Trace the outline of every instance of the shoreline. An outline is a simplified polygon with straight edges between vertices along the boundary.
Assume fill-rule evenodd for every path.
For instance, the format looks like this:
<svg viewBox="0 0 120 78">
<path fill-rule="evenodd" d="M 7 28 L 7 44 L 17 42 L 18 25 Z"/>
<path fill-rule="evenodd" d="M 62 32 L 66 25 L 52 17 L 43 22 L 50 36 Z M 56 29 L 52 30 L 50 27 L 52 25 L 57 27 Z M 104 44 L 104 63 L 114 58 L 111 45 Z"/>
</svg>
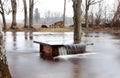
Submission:
<svg viewBox="0 0 120 78">
<path fill-rule="evenodd" d="M 6 31 L 2 30 L 5 32 L 73 32 L 73 27 L 57 28 L 39 28 L 33 27 L 35 28 L 17 28 L 16 30 L 10 29 L 4 30 Z M 110 33 L 119 33 L 120 35 L 120 27 L 111 27 L 113 28 L 109 27 L 100 27 L 92 28 L 94 27 L 88 28 L 83 27 L 82 30 L 84 32 L 97 32 Z"/>
</svg>

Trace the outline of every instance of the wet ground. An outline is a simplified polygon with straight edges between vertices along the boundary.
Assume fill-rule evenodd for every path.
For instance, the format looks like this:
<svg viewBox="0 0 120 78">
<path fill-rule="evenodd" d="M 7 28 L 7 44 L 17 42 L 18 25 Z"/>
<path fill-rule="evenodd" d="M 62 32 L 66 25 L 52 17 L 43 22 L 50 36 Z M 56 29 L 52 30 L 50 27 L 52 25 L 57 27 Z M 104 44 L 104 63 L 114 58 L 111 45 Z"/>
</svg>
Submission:
<svg viewBox="0 0 120 78">
<path fill-rule="evenodd" d="M 82 42 L 87 43 L 94 43 L 94 45 L 91 45 L 87 46 L 86 51 L 87 49 L 87 53 L 83 54 L 69 55 L 61 55 L 57 57 L 54 58 L 54 60 L 45 60 L 39 57 L 39 45 L 32 42 L 35 40 L 40 40 L 49 43 L 51 42 L 56 43 L 61 43 L 65 44 L 68 43 L 72 43 L 73 35 L 74 34 L 70 32 L 62 33 L 53 33 L 47 32 L 49 33 L 42 32 L 36 33 L 38 32 L 31 33 L 33 32 L 28 33 L 20 32 L 15 33 L 9 32 L 7 32 L 3 35 L 5 35 L 5 40 L 7 55 L 9 67 L 13 78 L 119 78 L 120 76 L 120 35 L 118 34 L 97 33 L 84 33 L 83 36 Z"/>
</svg>

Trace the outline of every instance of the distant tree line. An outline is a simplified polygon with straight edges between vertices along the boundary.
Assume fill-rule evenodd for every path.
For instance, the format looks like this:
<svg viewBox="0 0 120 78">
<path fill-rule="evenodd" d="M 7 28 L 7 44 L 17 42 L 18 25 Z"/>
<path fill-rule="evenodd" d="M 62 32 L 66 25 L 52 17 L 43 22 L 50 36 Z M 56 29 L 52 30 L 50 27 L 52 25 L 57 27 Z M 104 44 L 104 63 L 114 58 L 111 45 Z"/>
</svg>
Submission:
<svg viewBox="0 0 120 78">
<path fill-rule="evenodd" d="M 59 12 L 51 12 L 51 11 L 47 11 L 45 12 L 44 17 L 40 17 L 40 19 L 39 19 L 40 21 L 38 23 L 40 23 L 40 24 L 51 24 L 57 22 L 57 21 L 63 21 L 63 16 L 62 13 Z M 66 24 L 73 24 L 73 18 L 72 17 L 67 17 L 66 15 L 64 19 L 65 19 L 65 22 Z M 35 20 L 34 20 L 35 21 Z M 35 23 L 36 23 L 36 22 Z"/>
<path fill-rule="evenodd" d="M 82 5 L 82 23 L 84 23 L 86 27 L 92 26 L 94 25 L 98 25 L 102 23 L 103 24 L 107 24 L 112 22 L 112 18 L 115 12 L 115 9 L 117 8 L 114 8 L 114 12 L 112 8 L 111 10 L 110 7 L 102 2 L 106 0 L 84 0 L 82 3 L 83 7 Z M 63 20 L 68 24 L 70 23 L 71 25 L 73 22 L 72 15 L 71 18 L 66 16 L 66 5 L 67 7 L 66 3 L 71 0 L 64 0 L 64 6 L 63 11 L 64 11 L 63 13 L 55 12 L 53 13 L 49 11 L 45 12 L 44 17 L 40 15 L 42 14 L 39 12 L 39 8 L 35 8 L 35 12 L 34 9 L 35 2 L 36 1 L 32 0 L 27 1 L 29 2 L 29 6 L 28 6 L 26 1 L 28 0 L 23 0 L 22 3 L 23 1 L 24 21 L 24 28 L 32 28 L 33 24 L 36 23 L 52 23 L 54 22 Z M 5 14 L 9 14 L 12 13 L 12 20 L 11 27 L 12 29 L 16 29 L 17 28 L 16 25 L 17 27 L 16 17 L 19 1 L 17 0 L 0 0 L 0 13 L 2 17 L 3 25 L 3 29 L 7 29 L 6 22 Z M 10 4 L 11 2 L 11 6 L 5 6 Z M 92 11 L 95 9 L 96 9 L 96 11 Z M 96 8 L 97 5 L 97 10 Z M 114 6 L 116 7 L 117 7 L 118 6 Z M 5 9 L 8 8 L 10 9 Z M 118 4 L 118 1 L 117 2 Z M 72 23 L 71 22 L 72 20 Z"/>
</svg>

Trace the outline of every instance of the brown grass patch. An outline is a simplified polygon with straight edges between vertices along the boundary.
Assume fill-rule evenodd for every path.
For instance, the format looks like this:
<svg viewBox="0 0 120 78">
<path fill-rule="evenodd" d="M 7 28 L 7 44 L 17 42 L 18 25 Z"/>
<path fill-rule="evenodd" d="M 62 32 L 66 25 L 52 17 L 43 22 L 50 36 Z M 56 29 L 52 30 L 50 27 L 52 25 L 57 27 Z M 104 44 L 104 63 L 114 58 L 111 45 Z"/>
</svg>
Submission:
<svg viewBox="0 0 120 78">
<path fill-rule="evenodd" d="M 73 27 L 57 28 L 41 28 L 41 24 L 35 24 L 34 23 L 33 28 L 24 28 L 24 25 L 20 23 L 17 24 L 17 29 L 16 30 L 10 29 L 11 23 L 7 23 L 7 30 L 5 31 L 16 31 L 27 32 L 31 31 L 36 32 L 72 32 L 73 31 Z M 86 28 L 84 27 L 82 28 L 83 32 L 102 32 L 115 33 L 120 33 L 120 27 L 114 27 L 110 28 L 112 27 L 99 26 L 95 26 L 93 27 Z"/>
<path fill-rule="evenodd" d="M 10 32 L 17 31 L 26 32 L 30 31 L 37 32 L 69 32 L 73 31 L 73 28 L 69 27 L 61 28 L 41 28 L 41 25 L 39 24 L 34 24 L 32 28 L 24 28 L 24 25 L 23 24 L 19 24 L 18 22 L 17 27 L 17 29 L 16 30 L 10 29 L 11 23 L 7 23 L 7 29 L 4 31 L 12 31 Z"/>
</svg>

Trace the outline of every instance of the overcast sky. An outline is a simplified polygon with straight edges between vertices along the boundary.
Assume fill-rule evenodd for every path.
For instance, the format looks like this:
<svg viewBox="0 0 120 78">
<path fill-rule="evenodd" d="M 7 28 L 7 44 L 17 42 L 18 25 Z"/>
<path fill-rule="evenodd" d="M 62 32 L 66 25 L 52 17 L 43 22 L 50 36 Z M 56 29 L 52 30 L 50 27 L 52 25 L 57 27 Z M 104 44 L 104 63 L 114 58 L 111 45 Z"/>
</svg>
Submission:
<svg viewBox="0 0 120 78">
<path fill-rule="evenodd" d="M 43 17 L 45 13 L 46 12 L 50 10 L 52 12 L 58 12 L 63 13 L 63 10 L 64 0 L 35 0 L 35 7 L 33 8 L 38 8 L 41 15 Z M 68 16 L 72 17 L 73 15 L 72 1 L 68 0 L 67 1 L 66 14 Z M 23 6 L 21 6 L 22 4 L 22 0 L 19 0 L 20 5 L 19 3 L 18 7 L 19 7 L 17 14 L 17 19 L 23 19 L 24 18 L 23 14 L 22 10 L 23 12 Z M 104 0 L 104 2 L 110 6 L 112 5 L 113 7 L 113 2 L 116 0 Z M 9 19 L 12 17 L 10 15 L 6 17 Z M 83 1 L 84 3 L 84 0 Z"/>
<path fill-rule="evenodd" d="M 49 10 L 52 12 L 59 12 L 63 13 L 64 4 L 64 0 L 38 0 L 40 1 L 36 3 L 35 7 L 39 8 L 39 12 L 40 11 L 42 16 L 44 16 L 44 13 Z M 66 6 L 67 4 L 66 9 L 66 15 L 69 16 L 73 16 L 73 11 L 72 4 L 72 0 L 66 0 L 67 2 Z M 111 4 L 116 0 L 104 0 L 104 3 L 109 5 L 113 5 Z M 83 0 L 83 4 L 84 2 L 86 0 Z M 98 0 L 96 0 L 96 1 L 97 1 Z"/>
</svg>

